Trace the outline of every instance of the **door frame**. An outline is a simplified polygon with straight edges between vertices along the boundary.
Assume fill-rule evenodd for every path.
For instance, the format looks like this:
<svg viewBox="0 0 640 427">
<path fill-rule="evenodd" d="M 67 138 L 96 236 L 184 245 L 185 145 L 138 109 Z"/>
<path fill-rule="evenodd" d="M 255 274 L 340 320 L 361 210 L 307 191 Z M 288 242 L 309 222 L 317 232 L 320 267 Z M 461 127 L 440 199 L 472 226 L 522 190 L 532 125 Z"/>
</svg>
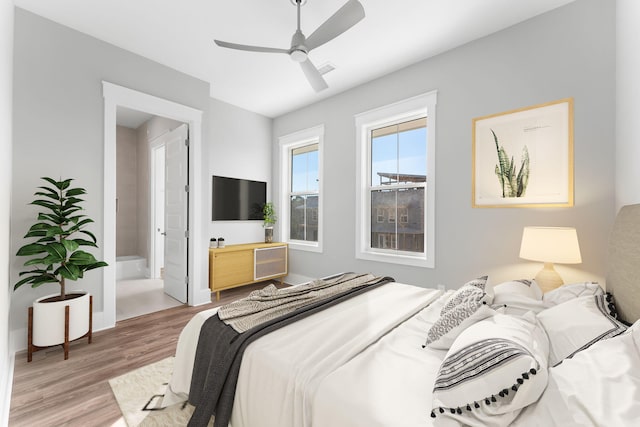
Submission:
<svg viewBox="0 0 640 427">
<path fill-rule="evenodd" d="M 202 159 L 202 111 L 180 104 L 102 80 L 104 103 L 104 203 L 103 258 L 109 265 L 102 269 L 103 277 L 103 310 L 101 322 L 96 322 L 96 329 L 115 327 L 116 317 L 116 294 L 115 289 L 116 253 L 116 111 L 119 106 L 141 111 L 187 123 L 190 135 L 189 166 L 190 195 L 188 199 L 189 221 L 188 263 L 187 270 L 189 278 L 189 284 L 187 293 L 189 305 L 200 305 L 211 301 L 206 274 L 206 236 L 202 212 L 202 204 L 205 199 L 202 175 L 203 170 Z M 99 320 L 100 316 L 96 316 L 95 320 Z"/>
</svg>

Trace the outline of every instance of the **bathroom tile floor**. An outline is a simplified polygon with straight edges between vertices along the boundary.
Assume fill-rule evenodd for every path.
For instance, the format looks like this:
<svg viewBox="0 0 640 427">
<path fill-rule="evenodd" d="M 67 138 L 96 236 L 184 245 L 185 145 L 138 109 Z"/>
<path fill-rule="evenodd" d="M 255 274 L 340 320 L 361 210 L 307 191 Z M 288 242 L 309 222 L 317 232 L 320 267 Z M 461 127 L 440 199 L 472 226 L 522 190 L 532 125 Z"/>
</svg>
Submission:
<svg viewBox="0 0 640 427">
<path fill-rule="evenodd" d="M 165 294 L 163 290 L 163 281 L 160 279 L 141 279 L 132 279 L 116 281 L 116 321 L 120 321 L 126 319 L 182 305 L 180 302 Z"/>
</svg>

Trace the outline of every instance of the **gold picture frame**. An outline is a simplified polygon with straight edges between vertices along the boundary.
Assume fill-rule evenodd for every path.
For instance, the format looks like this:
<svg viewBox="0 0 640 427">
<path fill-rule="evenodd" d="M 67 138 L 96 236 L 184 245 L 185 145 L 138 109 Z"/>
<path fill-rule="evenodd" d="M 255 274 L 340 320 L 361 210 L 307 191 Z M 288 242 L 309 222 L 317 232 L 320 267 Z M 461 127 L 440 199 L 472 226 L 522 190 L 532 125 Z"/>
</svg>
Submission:
<svg viewBox="0 0 640 427">
<path fill-rule="evenodd" d="M 574 159 L 573 136 L 573 97 L 472 119 L 472 208 L 570 207 L 574 205 Z"/>
</svg>

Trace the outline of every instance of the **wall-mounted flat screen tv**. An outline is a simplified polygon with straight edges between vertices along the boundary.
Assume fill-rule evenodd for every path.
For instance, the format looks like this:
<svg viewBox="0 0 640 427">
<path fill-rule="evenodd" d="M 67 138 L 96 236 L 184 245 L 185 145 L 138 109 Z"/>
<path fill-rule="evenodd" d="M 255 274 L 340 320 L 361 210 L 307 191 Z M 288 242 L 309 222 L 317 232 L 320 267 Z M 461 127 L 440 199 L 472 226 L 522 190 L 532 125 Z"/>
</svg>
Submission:
<svg viewBox="0 0 640 427">
<path fill-rule="evenodd" d="M 218 176 L 212 176 L 212 221 L 233 220 L 263 220 L 262 207 L 266 202 L 266 182 L 241 179 Z"/>
</svg>

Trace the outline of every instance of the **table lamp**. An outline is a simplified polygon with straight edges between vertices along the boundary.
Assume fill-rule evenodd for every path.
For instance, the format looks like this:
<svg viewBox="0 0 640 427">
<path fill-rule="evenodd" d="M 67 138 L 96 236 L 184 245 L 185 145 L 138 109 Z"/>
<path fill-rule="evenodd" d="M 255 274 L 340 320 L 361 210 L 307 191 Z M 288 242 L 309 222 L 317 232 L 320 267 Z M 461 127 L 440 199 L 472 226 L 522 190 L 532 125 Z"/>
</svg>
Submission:
<svg viewBox="0 0 640 427">
<path fill-rule="evenodd" d="M 562 279 L 554 268 L 553 263 L 572 264 L 582 263 L 576 229 L 571 227 L 529 227 L 524 227 L 520 251 L 520 258 L 544 263 L 543 269 L 536 275 L 535 279 L 544 293 L 560 286 L 564 283 Z"/>
</svg>

